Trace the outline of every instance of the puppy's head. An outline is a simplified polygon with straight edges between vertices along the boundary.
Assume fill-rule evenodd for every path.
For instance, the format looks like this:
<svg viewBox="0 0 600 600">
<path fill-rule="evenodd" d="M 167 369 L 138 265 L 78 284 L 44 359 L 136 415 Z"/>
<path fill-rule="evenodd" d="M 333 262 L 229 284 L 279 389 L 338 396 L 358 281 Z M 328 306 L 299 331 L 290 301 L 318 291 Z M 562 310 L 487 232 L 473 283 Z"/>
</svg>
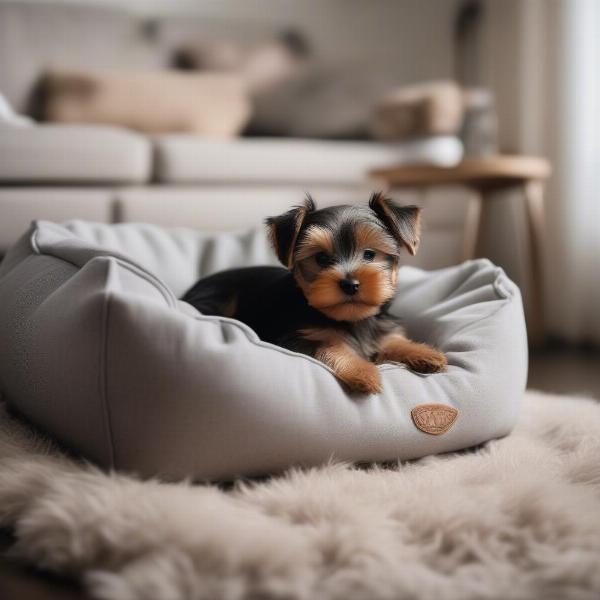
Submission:
<svg viewBox="0 0 600 600">
<path fill-rule="evenodd" d="M 338 206 L 317 210 L 314 202 L 309 195 L 304 204 L 276 217 L 267 218 L 272 242 L 280 261 L 292 271 L 309 304 L 331 318 L 340 321 L 359 321 L 378 313 L 382 305 L 391 299 L 395 290 L 399 255 L 403 247 L 414 255 L 418 246 L 420 233 L 420 209 L 414 206 L 398 206 L 379 192 L 371 196 L 368 207 Z"/>
</svg>

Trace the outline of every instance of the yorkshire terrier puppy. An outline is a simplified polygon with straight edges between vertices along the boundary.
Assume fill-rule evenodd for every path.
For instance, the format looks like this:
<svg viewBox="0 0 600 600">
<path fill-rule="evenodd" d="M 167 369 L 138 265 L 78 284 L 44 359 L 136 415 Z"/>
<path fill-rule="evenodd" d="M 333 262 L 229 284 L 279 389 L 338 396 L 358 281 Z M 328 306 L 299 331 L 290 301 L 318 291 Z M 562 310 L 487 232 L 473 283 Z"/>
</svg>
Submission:
<svg viewBox="0 0 600 600">
<path fill-rule="evenodd" d="M 220 272 L 199 281 L 181 298 L 204 314 L 231 317 L 246 323 L 262 340 L 312 356 L 329 366 L 340 380 L 352 391 L 375 393 L 381 391 L 381 379 L 376 363 L 391 362 L 403 363 L 416 372 L 431 373 L 445 370 L 447 363 L 445 355 L 432 347 L 407 339 L 398 319 L 387 312 L 396 288 L 400 252 L 404 248 L 414 256 L 420 239 L 420 209 L 414 206 L 398 206 L 378 192 L 370 196 L 369 207 L 337 206 L 318 210 L 309 195 L 304 204 L 276 217 L 270 217 L 266 221 L 277 256 L 285 268 L 268 266 L 243 268 Z"/>
</svg>

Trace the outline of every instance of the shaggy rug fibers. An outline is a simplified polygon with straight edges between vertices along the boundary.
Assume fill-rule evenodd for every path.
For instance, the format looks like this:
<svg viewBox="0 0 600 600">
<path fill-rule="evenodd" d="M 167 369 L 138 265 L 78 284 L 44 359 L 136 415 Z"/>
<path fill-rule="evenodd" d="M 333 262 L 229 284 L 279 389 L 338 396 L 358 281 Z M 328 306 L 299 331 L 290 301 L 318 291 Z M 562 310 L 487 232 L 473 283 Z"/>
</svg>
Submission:
<svg viewBox="0 0 600 600">
<path fill-rule="evenodd" d="M 0 415 L 0 523 L 13 529 L 17 540 L 13 551 L 24 560 L 49 570 L 82 579 L 94 597 L 110 600 L 251 599 L 457 599 L 595 599 L 600 598 L 600 405 L 588 400 L 527 393 L 519 425 L 512 435 L 473 451 L 429 458 L 391 468 L 357 469 L 339 463 L 305 471 L 294 470 L 270 481 L 241 484 L 228 492 L 216 487 L 139 481 L 127 476 L 106 474 L 60 455 L 50 443 L 36 436 L 9 417 L 4 409 Z"/>
</svg>

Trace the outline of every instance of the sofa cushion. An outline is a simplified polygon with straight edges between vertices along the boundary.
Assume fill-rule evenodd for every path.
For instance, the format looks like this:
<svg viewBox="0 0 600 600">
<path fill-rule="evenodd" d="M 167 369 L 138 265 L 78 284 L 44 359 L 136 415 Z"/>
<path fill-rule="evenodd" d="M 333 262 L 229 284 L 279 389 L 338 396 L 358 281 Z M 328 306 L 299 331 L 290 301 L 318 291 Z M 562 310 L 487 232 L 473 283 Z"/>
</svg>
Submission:
<svg viewBox="0 0 600 600">
<path fill-rule="evenodd" d="M 443 136 L 392 144 L 275 138 L 242 139 L 231 141 L 210 140 L 188 135 L 166 135 L 155 138 L 157 164 L 156 175 L 159 181 L 167 183 L 224 182 L 254 182 L 340 183 L 344 184 L 365 183 L 370 169 L 397 164 L 425 163 L 446 166 L 456 165 L 462 158 L 462 145 L 459 139 L 451 136 Z"/>
<path fill-rule="evenodd" d="M 145 137 L 125 129 L 106 126 L 39 125 L 32 127 L 17 127 L 3 126 L 0 132 L 0 182 L 48 183 L 53 182 L 81 183 L 86 182 L 134 183 L 147 181 L 151 174 L 151 145 Z"/>
<path fill-rule="evenodd" d="M 0 392 L 12 406 L 73 449 L 104 466 L 168 478 L 217 479 L 276 472 L 293 465 L 319 465 L 331 459 L 368 462 L 407 459 L 469 447 L 508 433 L 516 422 L 527 373 L 526 337 L 520 292 L 501 270 L 484 260 L 429 273 L 405 267 L 400 270 L 398 294 L 391 307 L 392 314 L 402 317 L 411 338 L 436 344 L 449 358 L 448 372 L 424 376 L 395 363 L 380 366 L 384 390 L 378 396 L 349 395 L 327 366 L 311 358 L 261 341 L 249 327 L 232 319 L 203 315 L 176 298 L 198 277 L 220 269 L 269 261 L 265 231 L 210 236 L 135 225 L 108 226 L 79 224 L 69 228 L 39 222 L 18 242 L 0 267 L 0 338 L 9 352 L 0 352 Z M 437 421 L 441 411 L 455 420 Z"/>
<path fill-rule="evenodd" d="M 104 223 L 109 223 L 114 218 L 115 208 L 115 199 L 113 189 L 100 187 L 96 188 L 72 186 L 67 187 L 57 186 L 41 186 L 33 188 L 28 186 L 8 186 L 0 189 L 0 255 L 4 254 L 7 249 L 15 243 L 34 218 L 47 220 L 62 221 L 73 219 L 82 219 Z"/>
</svg>

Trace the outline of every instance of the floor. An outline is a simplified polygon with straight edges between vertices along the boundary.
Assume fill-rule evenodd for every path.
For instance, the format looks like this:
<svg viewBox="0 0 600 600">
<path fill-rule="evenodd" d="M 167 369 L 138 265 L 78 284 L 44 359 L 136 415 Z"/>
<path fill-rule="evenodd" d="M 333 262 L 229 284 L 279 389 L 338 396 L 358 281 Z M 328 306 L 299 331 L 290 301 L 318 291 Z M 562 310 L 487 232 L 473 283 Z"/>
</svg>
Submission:
<svg viewBox="0 0 600 600">
<path fill-rule="evenodd" d="M 531 354 L 530 361 L 528 387 L 552 393 L 575 394 L 600 399 L 600 350 L 577 351 L 561 349 L 555 349 Z"/>
<path fill-rule="evenodd" d="M 555 393 L 575 393 L 600 399 L 600 352 L 564 350 L 558 349 L 535 353 L 531 356 L 528 387 Z M 64 580 L 48 576 L 26 567 L 6 555 L 6 551 L 11 545 L 10 533 L 0 531 L 0 599 L 5 600 L 83 600 L 89 597 L 74 584 Z"/>
</svg>

